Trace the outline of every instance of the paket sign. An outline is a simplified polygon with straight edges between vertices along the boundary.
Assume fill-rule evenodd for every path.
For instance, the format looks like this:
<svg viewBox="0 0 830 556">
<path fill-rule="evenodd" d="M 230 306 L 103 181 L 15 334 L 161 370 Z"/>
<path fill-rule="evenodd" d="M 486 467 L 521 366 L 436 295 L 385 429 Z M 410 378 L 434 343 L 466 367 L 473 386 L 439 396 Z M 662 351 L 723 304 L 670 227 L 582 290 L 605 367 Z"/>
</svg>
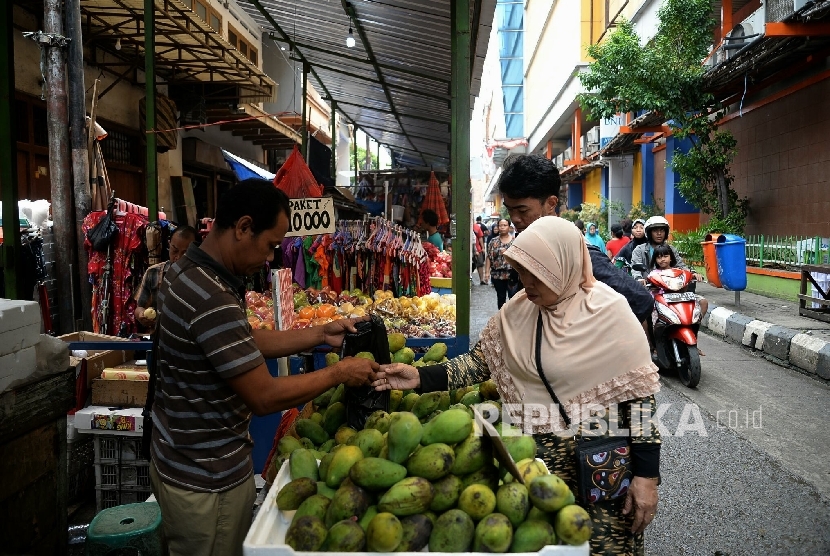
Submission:
<svg viewBox="0 0 830 556">
<path fill-rule="evenodd" d="M 333 233 L 335 229 L 335 217 L 333 201 L 331 197 L 317 198 L 290 199 L 291 217 L 289 223 L 289 229 L 285 237 L 293 237 Z"/>
</svg>

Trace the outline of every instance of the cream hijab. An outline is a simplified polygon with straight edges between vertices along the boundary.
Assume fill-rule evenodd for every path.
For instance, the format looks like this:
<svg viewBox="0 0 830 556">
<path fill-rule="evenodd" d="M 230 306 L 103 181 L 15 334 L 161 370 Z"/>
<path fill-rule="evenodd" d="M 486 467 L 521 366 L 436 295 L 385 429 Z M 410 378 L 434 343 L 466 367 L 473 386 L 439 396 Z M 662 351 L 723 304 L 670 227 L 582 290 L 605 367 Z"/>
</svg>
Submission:
<svg viewBox="0 0 830 556">
<path fill-rule="evenodd" d="M 579 420 L 579 412 L 573 404 L 599 404 L 604 406 L 647 396 L 660 390 L 657 369 L 652 362 L 646 337 L 639 333 L 641 326 L 631 311 L 624 297 L 594 279 L 590 257 L 583 236 L 571 222 L 554 216 L 540 218 L 518 235 L 504 255 L 511 264 L 523 267 L 559 296 L 556 304 L 542 308 L 528 300 L 524 290 L 515 295 L 488 324 L 490 338 L 501 338 L 495 354 L 505 368 L 498 370 L 507 371 L 500 382 L 509 384 L 511 402 L 534 403 L 550 406 L 553 402 L 538 374 L 535 358 L 537 318 L 542 313 L 541 364 L 550 385 L 573 419 Z"/>
</svg>

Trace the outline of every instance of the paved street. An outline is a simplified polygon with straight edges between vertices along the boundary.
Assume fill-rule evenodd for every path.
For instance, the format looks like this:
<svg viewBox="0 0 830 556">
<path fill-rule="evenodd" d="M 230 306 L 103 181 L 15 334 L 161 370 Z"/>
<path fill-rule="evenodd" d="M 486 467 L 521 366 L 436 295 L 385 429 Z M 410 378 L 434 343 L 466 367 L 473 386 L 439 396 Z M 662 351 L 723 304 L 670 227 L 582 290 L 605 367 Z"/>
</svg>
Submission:
<svg viewBox="0 0 830 556">
<path fill-rule="evenodd" d="M 658 517 L 647 531 L 646 546 L 649 556 L 674 554 L 731 556 L 755 554 L 774 555 L 830 555 L 830 464 L 826 461 L 830 450 L 830 387 L 797 372 L 777 366 L 737 346 L 703 335 L 699 345 L 706 355 L 702 358 L 703 378 L 695 391 L 686 388 L 673 376 L 664 376 L 657 402 L 668 407 L 661 421 L 671 434 L 665 434 L 661 466 L 663 481 Z M 471 309 L 471 338 L 474 343 L 488 318 L 496 312 L 495 293 L 492 287 L 473 286 Z M 684 435 L 676 435 L 681 424 Z"/>
</svg>

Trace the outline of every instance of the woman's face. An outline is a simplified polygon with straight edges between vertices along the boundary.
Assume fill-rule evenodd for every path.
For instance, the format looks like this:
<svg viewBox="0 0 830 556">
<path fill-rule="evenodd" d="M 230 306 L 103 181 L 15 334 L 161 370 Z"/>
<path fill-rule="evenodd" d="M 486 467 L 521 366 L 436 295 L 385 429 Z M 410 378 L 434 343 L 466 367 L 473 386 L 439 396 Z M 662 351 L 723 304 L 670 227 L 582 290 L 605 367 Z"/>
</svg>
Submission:
<svg viewBox="0 0 830 556">
<path fill-rule="evenodd" d="M 632 234 L 634 237 L 639 239 L 644 237 L 644 227 L 642 223 L 637 223 L 633 225 L 632 230 Z"/>
<path fill-rule="evenodd" d="M 667 269 L 671 268 L 671 255 L 667 254 L 663 255 L 658 255 L 655 260 L 658 269 Z"/>
<path fill-rule="evenodd" d="M 589 228 L 589 234 L 593 235 L 594 234 L 596 233 L 596 227 L 595 225 L 591 225 Z"/>
<path fill-rule="evenodd" d="M 498 231 L 500 235 L 505 235 L 509 234 L 510 230 L 510 225 L 508 221 L 504 219 L 503 219 L 499 221 L 498 226 Z"/>
<path fill-rule="evenodd" d="M 525 288 L 528 300 L 539 306 L 551 306 L 558 302 L 559 296 L 534 275 L 523 267 L 516 265 L 516 269 Z"/>
</svg>

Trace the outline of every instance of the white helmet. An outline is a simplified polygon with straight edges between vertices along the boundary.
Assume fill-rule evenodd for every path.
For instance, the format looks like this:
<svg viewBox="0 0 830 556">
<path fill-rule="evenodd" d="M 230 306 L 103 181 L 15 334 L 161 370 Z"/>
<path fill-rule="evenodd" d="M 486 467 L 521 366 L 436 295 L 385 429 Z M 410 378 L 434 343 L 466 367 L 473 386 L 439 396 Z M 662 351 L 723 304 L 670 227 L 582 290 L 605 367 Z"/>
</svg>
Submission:
<svg viewBox="0 0 830 556">
<path fill-rule="evenodd" d="M 666 218 L 662 216 L 651 216 L 645 223 L 644 229 L 646 237 L 650 240 L 650 230 L 654 228 L 665 227 L 667 231 L 667 235 L 670 230 L 670 225 Z"/>
</svg>

